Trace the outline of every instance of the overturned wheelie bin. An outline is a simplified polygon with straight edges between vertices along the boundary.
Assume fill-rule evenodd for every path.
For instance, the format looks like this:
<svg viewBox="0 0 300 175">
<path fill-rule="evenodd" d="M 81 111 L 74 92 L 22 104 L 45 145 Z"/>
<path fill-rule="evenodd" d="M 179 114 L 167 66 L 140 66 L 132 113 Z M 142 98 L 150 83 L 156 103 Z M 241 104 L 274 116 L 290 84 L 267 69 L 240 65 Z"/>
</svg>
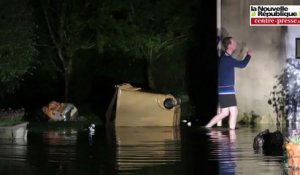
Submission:
<svg viewBox="0 0 300 175">
<path fill-rule="evenodd" d="M 116 89 L 115 94 L 111 101 L 106 113 L 106 122 L 113 123 L 117 126 L 178 126 L 180 118 L 180 100 L 175 98 L 172 94 L 164 94 L 148 92 L 142 90 L 141 88 L 135 87 L 129 84 L 123 84 L 119 85 L 115 85 Z"/>
</svg>

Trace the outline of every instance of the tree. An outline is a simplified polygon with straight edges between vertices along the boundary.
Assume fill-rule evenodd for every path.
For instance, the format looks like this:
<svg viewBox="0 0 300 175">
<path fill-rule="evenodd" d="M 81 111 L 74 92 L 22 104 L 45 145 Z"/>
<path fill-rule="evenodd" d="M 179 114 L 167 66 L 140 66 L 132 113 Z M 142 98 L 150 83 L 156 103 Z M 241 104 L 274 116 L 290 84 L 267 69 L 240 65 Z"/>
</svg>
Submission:
<svg viewBox="0 0 300 175">
<path fill-rule="evenodd" d="M 102 50 L 108 42 L 102 42 L 111 39 L 110 43 L 110 47 L 114 47 L 125 52 L 133 53 L 135 57 L 145 59 L 147 63 L 147 73 L 148 85 L 151 90 L 156 88 L 155 78 L 153 75 L 154 63 L 166 53 L 173 49 L 178 44 L 186 39 L 190 26 L 191 26 L 184 13 L 186 12 L 188 6 L 182 1 L 175 2 L 170 0 L 158 1 L 144 1 L 134 0 L 126 2 L 121 2 L 116 0 L 112 0 L 104 3 L 98 11 L 98 34 L 97 38 L 98 40 L 97 45 L 100 50 Z"/>
<path fill-rule="evenodd" d="M 39 45 L 54 49 L 59 59 L 59 63 L 57 64 L 57 68 L 63 73 L 65 88 L 64 86 L 65 97 L 65 101 L 69 101 L 69 88 L 71 77 L 73 65 L 73 61 L 77 52 L 83 49 L 90 49 L 95 46 L 94 37 L 95 39 L 95 33 L 93 29 L 94 23 L 94 11 L 95 5 L 92 0 L 86 0 L 82 1 L 78 0 L 63 0 L 59 1 L 51 0 L 46 1 L 41 1 L 42 8 L 44 17 L 44 24 L 40 24 L 46 26 L 46 40 L 43 41 L 46 43 L 39 43 Z M 52 58 L 55 60 L 58 58 Z"/>
<path fill-rule="evenodd" d="M 22 76 L 27 73 L 30 72 L 33 67 L 32 64 L 34 62 L 34 58 L 38 53 L 38 52 L 33 45 L 35 36 L 34 31 L 35 25 L 33 21 L 32 10 L 28 4 L 27 0 L 1 0 L 0 3 L 0 45 L 0 84 L 1 94 L 6 93 L 13 93 L 19 86 L 22 81 Z"/>
</svg>

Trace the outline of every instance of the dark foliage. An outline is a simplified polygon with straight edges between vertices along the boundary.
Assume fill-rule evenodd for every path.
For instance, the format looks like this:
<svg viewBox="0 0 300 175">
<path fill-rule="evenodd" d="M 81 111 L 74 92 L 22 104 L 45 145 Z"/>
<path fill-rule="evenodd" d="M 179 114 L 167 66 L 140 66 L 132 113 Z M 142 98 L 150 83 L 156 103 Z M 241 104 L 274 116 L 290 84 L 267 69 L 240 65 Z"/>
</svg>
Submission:
<svg viewBox="0 0 300 175">
<path fill-rule="evenodd" d="M 270 99 L 268 100 L 268 104 L 269 104 L 273 107 L 275 112 L 277 116 L 277 124 L 280 123 L 281 119 L 287 119 L 285 120 L 295 121 L 300 110 L 300 64 L 299 60 L 290 58 L 286 60 L 287 64 L 283 71 L 280 75 L 276 76 L 277 81 L 272 90 Z"/>
</svg>

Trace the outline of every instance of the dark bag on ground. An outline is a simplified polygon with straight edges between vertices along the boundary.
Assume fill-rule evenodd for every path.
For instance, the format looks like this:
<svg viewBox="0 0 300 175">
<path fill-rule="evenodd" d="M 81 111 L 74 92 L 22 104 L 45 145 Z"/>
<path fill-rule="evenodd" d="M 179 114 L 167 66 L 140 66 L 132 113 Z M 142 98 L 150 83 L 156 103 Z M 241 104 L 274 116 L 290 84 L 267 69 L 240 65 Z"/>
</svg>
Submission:
<svg viewBox="0 0 300 175">
<path fill-rule="evenodd" d="M 270 132 L 269 129 L 266 129 L 258 134 L 254 139 L 253 144 L 253 149 L 257 151 L 263 150 L 261 151 L 266 154 L 274 154 L 278 155 L 282 154 L 283 148 L 284 138 L 281 132 L 279 131 Z"/>
</svg>

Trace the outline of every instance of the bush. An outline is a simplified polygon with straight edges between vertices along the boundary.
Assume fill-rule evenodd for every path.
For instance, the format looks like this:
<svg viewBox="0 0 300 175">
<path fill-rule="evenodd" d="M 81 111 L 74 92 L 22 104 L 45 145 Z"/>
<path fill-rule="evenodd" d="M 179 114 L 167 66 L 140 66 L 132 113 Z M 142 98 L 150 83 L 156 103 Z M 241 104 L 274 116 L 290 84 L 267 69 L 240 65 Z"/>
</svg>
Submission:
<svg viewBox="0 0 300 175">
<path fill-rule="evenodd" d="M 0 126 L 8 126 L 18 124 L 22 122 L 25 112 L 24 108 L 20 108 L 16 109 L 9 108 L 7 109 L 1 109 L 0 112 Z"/>
<path fill-rule="evenodd" d="M 276 85 L 273 86 L 273 89 L 271 93 L 271 97 L 268 101 L 269 104 L 272 105 L 277 116 L 277 123 L 279 123 L 280 119 L 283 118 L 290 121 L 295 121 L 300 118 L 300 64 L 299 60 L 291 58 L 290 58 L 286 60 L 287 64 L 283 71 L 283 73 L 277 76 L 276 77 L 277 80 Z"/>
</svg>

